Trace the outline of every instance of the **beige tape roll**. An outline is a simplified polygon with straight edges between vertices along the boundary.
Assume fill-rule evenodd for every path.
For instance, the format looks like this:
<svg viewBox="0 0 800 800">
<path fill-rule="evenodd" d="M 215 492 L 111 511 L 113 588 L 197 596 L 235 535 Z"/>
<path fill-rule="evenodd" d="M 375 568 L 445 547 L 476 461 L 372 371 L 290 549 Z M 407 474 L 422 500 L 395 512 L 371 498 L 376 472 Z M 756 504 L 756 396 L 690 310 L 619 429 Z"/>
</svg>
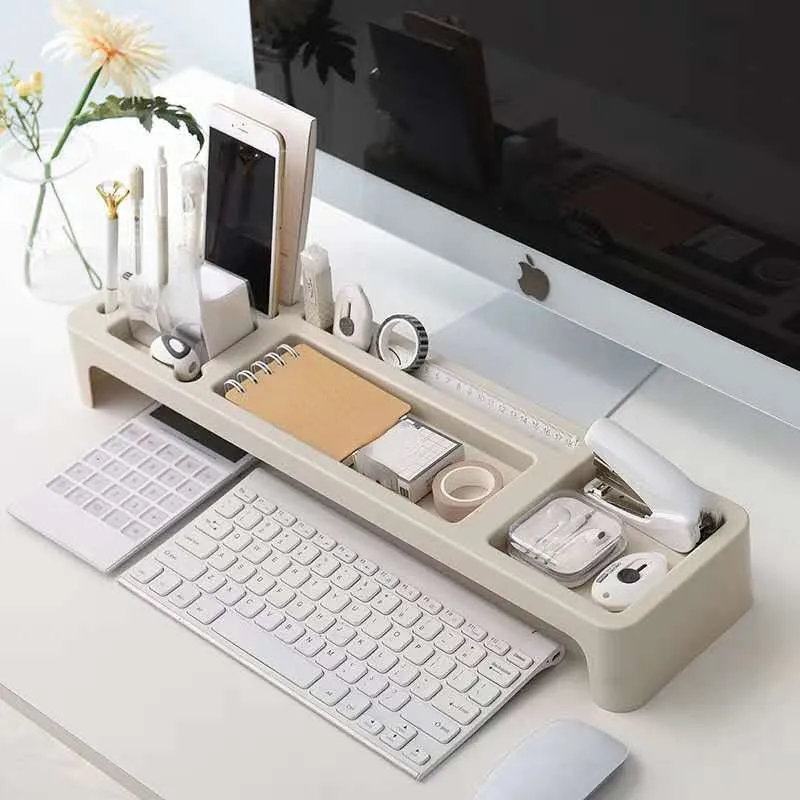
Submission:
<svg viewBox="0 0 800 800">
<path fill-rule="evenodd" d="M 450 465 L 438 473 L 434 479 L 432 487 L 434 506 L 441 517 L 450 522 L 458 522 L 481 505 L 504 486 L 503 477 L 495 467 L 487 463 L 478 461 L 464 461 Z"/>
</svg>

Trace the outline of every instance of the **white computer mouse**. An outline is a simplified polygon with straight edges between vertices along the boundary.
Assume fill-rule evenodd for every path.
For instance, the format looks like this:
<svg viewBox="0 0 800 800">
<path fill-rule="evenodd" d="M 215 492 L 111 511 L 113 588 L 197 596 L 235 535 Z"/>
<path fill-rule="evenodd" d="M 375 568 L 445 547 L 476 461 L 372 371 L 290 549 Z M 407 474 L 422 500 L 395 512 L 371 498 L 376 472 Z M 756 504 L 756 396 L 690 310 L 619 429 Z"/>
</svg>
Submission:
<svg viewBox="0 0 800 800">
<path fill-rule="evenodd" d="M 627 747 L 611 736 L 582 722 L 571 720 L 560 720 L 551 724 L 527 738 L 491 772 L 476 794 L 475 800 L 584 800 L 619 768 L 628 755 Z"/>
<path fill-rule="evenodd" d="M 176 379 L 183 382 L 188 382 L 200 377 L 201 371 L 200 358 L 191 343 L 172 332 L 156 338 L 151 344 L 150 353 L 153 358 L 163 364 L 173 367 Z"/>
</svg>

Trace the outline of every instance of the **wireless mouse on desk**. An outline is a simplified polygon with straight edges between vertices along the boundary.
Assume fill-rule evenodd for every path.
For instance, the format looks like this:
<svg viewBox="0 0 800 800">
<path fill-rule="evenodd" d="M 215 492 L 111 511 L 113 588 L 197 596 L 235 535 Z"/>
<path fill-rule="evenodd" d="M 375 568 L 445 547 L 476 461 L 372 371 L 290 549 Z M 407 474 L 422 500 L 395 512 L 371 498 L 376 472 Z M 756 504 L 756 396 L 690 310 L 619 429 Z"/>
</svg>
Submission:
<svg viewBox="0 0 800 800">
<path fill-rule="evenodd" d="M 560 720 L 529 736 L 491 772 L 475 796 L 475 800 L 585 800 L 621 766 L 628 754 L 627 748 L 619 741 L 595 728 L 577 721 Z"/>
</svg>

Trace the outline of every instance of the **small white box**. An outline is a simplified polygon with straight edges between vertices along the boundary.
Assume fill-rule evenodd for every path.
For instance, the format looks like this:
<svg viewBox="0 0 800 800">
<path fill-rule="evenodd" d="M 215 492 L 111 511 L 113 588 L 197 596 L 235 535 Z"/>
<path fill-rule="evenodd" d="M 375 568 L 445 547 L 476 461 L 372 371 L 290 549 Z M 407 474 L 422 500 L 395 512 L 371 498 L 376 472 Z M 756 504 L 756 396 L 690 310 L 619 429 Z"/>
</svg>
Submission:
<svg viewBox="0 0 800 800">
<path fill-rule="evenodd" d="M 464 459 L 464 445 L 412 417 L 406 416 L 380 437 L 355 453 L 354 466 L 358 472 L 416 503 L 429 493 L 436 474 L 451 464 Z"/>
<path fill-rule="evenodd" d="M 208 352 L 208 359 L 213 358 L 253 331 L 254 323 L 250 299 L 250 289 L 247 281 L 236 275 L 214 265 L 206 263 L 200 269 L 201 298 L 200 311 L 203 336 Z"/>
</svg>

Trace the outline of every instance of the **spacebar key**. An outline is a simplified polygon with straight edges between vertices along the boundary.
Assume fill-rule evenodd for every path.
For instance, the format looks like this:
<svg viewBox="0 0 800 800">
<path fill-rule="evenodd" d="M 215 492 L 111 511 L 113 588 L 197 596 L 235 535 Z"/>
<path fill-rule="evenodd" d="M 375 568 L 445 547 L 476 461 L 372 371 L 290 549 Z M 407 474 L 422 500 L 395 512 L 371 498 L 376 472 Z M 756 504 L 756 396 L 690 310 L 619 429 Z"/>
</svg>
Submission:
<svg viewBox="0 0 800 800">
<path fill-rule="evenodd" d="M 306 689 L 324 675 L 322 670 L 293 650 L 288 648 L 273 636 L 259 629 L 251 622 L 233 613 L 229 610 L 211 626 L 212 630 L 297 686 Z"/>
</svg>

